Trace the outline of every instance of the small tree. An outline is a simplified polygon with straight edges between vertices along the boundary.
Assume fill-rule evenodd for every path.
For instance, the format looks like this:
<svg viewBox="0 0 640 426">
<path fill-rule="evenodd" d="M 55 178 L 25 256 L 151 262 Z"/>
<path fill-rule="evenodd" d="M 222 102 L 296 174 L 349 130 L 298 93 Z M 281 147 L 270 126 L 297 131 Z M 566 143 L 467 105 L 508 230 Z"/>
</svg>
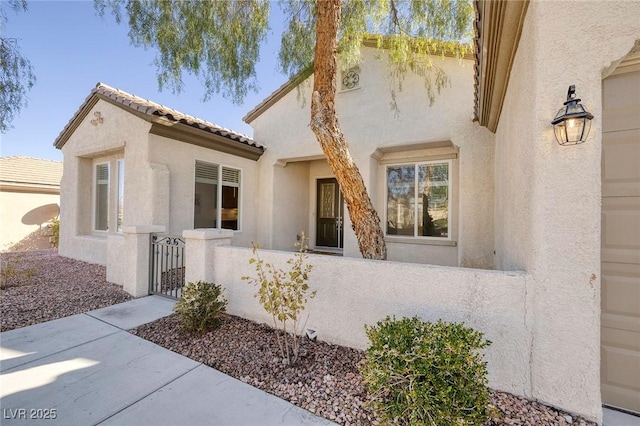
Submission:
<svg viewBox="0 0 640 426">
<path fill-rule="evenodd" d="M 300 315 L 309 299 L 315 297 L 316 291 L 309 292 L 308 277 L 313 266 L 307 262 L 307 239 L 303 232 L 301 240 L 295 244 L 300 250 L 286 263 L 291 266 L 288 271 L 276 268 L 273 263 L 266 263 L 258 254 L 259 245 L 253 244 L 253 258 L 249 259 L 249 263 L 255 265 L 257 278 L 245 276 L 241 278 L 259 287 L 256 296 L 267 313 L 272 316 L 274 327 L 279 327 L 285 332 L 282 337 L 277 332 L 277 339 L 283 361 L 287 364 L 295 364 L 300 354 L 300 344 L 306 320 L 301 324 Z"/>
<path fill-rule="evenodd" d="M 27 11 L 27 0 L 10 0 L 0 3 L 0 112 L 0 133 L 5 133 L 12 128 L 11 122 L 19 113 L 21 109 L 27 106 L 27 92 L 32 88 L 36 81 L 32 66 L 29 60 L 22 56 L 17 39 L 3 36 L 4 28 L 8 19 L 5 9 L 5 5 L 17 12 Z"/>
<path fill-rule="evenodd" d="M 445 72 L 432 61 L 432 57 L 449 53 L 462 57 L 471 46 L 464 42 L 472 37 L 473 6 L 470 0 L 281 0 L 280 5 L 286 20 L 279 55 L 280 69 L 292 77 L 301 73 L 313 64 L 314 83 L 312 91 L 310 127 L 317 139 L 343 193 L 360 251 L 364 258 L 386 259 L 386 247 L 380 219 L 368 194 L 364 180 L 350 153 L 348 143 L 340 128 L 335 106 L 339 56 L 345 69 L 361 62 L 361 42 L 374 34 L 379 48 L 385 48 L 390 69 L 390 76 L 400 91 L 405 75 L 410 72 L 424 78 L 425 94 L 432 103 L 437 93 L 449 83 Z M 270 0 L 219 0 L 213 1 L 187 0 L 93 0 L 100 15 L 111 9 L 118 23 L 128 18 L 130 40 L 135 46 L 156 47 L 159 87 L 169 84 L 178 91 L 182 88 L 183 71 L 202 77 L 206 99 L 218 92 L 240 104 L 249 91 L 258 88 L 255 66 L 259 58 L 260 44 L 267 34 Z"/>
</svg>

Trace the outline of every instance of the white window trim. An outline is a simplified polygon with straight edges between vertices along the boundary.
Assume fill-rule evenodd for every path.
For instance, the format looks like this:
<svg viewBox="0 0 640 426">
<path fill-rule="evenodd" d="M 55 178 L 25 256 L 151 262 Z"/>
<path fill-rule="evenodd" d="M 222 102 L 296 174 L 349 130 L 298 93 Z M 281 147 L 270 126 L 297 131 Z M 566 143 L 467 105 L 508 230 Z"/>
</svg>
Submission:
<svg viewBox="0 0 640 426">
<path fill-rule="evenodd" d="M 109 161 L 103 161 L 99 162 L 95 162 L 93 165 L 93 174 L 92 191 L 93 195 L 92 200 L 92 232 L 101 235 L 107 235 L 109 232 L 109 214 L 110 216 L 109 208 L 109 204 L 111 188 L 111 165 Z M 102 230 L 96 229 L 97 198 L 97 194 L 98 172 L 98 166 L 106 164 L 108 169 L 107 194 L 108 194 L 107 205 L 107 230 Z"/>
<path fill-rule="evenodd" d="M 452 211 L 452 187 L 453 163 L 451 159 L 445 160 L 414 161 L 391 163 L 385 165 L 384 182 L 384 232 L 385 238 L 389 238 L 389 242 L 408 242 L 408 240 L 419 241 L 424 241 L 425 243 L 450 242 L 454 242 L 453 237 L 451 217 Z M 417 214 L 417 195 L 418 190 L 417 177 L 418 177 L 417 168 L 419 165 L 432 164 L 442 164 L 444 163 L 448 164 L 448 198 L 447 221 L 448 224 L 447 237 L 419 236 L 417 231 L 418 227 Z M 387 234 L 388 224 L 388 169 L 391 167 L 406 166 L 413 165 L 415 169 L 414 194 L 414 224 L 414 235 L 412 236 Z M 443 245 L 450 245 L 448 244 L 440 244 Z"/>
<path fill-rule="evenodd" d="M 244 169 L 242 168 L 221 163 L 202 160 L 195 160 L 192 176 L 193 176 L 193 197 L 195 197 L 196 171 L 196 163 L 199 162 L 218 166 L 218 174 L 217 178 L 218 184 L 218 188 L 216 196 L 217 209 L 216 220 L 217 227 L 212 229 L 227 230 L 231 230 L 234 234 L 242 232 L 244 207 L 243 208 L 244 190 Z M 238 202 L 238 228 L 237 230 L 222 228 L 222 169 L 224 168 L 236 170 L 240 172 L 240 183 L 238 187 L 240 192 L 240 196 Z M 195 229 L 195 211 L 194 202 L 192 198 L 192 228 Z"/>
<path fill-rule="evenodd" d="M 116 167 L 117 171 L 116 180 L 116 202 L 115 219 L 114 217 L 115 225 L 115 232 L 118 234 L 122 234 L 122 227 L 118 227 L 118 218 L 120 207 L 120 165 L 122 164 L 123 169 L 122 184 L 123 193 L 122 202 L 122 212 L 123 210 L 122 219 L 122 226 L 124 226 L 124 180 L 125 182 L 124 174 L 126 171 L 125 162 L 124 158 L 120 158 L 115 160 Z"/>
</svg>

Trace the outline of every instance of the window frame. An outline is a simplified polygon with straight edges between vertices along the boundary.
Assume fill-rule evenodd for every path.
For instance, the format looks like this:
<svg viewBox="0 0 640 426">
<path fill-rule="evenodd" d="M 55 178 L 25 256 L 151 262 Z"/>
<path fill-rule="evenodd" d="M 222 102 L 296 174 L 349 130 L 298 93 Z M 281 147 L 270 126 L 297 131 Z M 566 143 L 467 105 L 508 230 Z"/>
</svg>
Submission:
<svg viewBox="0 0 640 426">
<path fill-rule="evenodd" d="M 440 159 L 407 161 L 391 162 L 384 165 L 384 236 L 392 241 L 396 239 L 407 239 L 415 241 L 422 241 L 432 243 L 440 243 L 453 242 L 452 218 L 453 200 L 453 159 Z M 417 220 L 418 204 L 417 200 L 419 187 L 418 178 L 419 174 L 418 167 L 422 165 L 432 165 L 434 164 L 447 164 L 448 169 L 447 190 L 448 197 L 447 208 L 447 237 L 427 236 L 423 236 L 417 235 L 419 225 Z M 389 168 L 406 166 L 414 166 L 414 225 L 413 235 L 400 235 L 388 233 L 388 204 L 389 200 L 388 179 L 388 172 Z"/>
<path fill-rule="evenodd" d="M 194 210 L 192 212 L 192 226 L 195 230 L 195 203 L 196 171 L 197 163 L 205 163 L 205 164 L 217 166 L 217 170 L 216 217 L 216 227 L 209 229 L 229 230 L 235 233 L 239 233 L 242 232 L 243 216 L 243 210 L 244 178 L 243 180 L 244 171 L 242 168 L 221 163 L 203 160 L 195 160 L 193 172 L 193 194 L 192 192 L 193 200 L 192 205 Z M 223 168 L 234 170 L 239 173 L 238 196 L 238 216 L 237 220 L 238 222 L 237 229 L 222 228 L 222 211 L 223 179 L 222 181 Z"/>
<path fill-rule="evenodd" d="M 110 223 L 110 211 L 111 185 L 111 166 L 110 161 L 93 162 L 93 180 L 92 191 L 93 195 L 92 200 L 92 224 L 91 226 L 92 232 L 97 233 L 101 235 L 105 235 L 109 233 Z M 107 229 L 96 229 L 97 216 L 98 186 L 98 167 L 106 164 L 108 173 L 107 184 L 107 206 L 106 204 Z"/>
<path fill-rule="evenodd" d="M 124 211 L 125 175 L 126 171 L 125 162 L 124 158 L 119 158 L 115 160 L 117 172 L 116 183 L 116 200 L 115 223 L 115 232 L 122 235 L 122 228 L 124 225 Z M 122 209 L 122 217 L 120 217 L 120 209 Z M 122 223 L 119 222 L 121 218 Z M 122 173 L 120 172 L 122 167 Z"/>
</svg>

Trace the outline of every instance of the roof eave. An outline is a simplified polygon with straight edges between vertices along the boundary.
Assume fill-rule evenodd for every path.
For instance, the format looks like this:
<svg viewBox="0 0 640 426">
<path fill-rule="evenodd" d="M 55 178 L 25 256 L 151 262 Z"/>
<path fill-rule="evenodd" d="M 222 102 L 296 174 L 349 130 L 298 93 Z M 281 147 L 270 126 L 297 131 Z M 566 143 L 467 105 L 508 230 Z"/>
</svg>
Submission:
<svg viewBox="0 0 640 426">
<path fill-rule="evenodd" d="M 156 126 L 157 133 L 165 136 L 169 134 L 175 139 L 226 152 L 257 160 L 264 153 L 264 148 L 244 136 L 222 128 L 216 130 L 201 122 L 193 122 L 183 119 L 174 120 L 158 112 L 153 108 L 145 108 L 141 110 L 132 103 L 125 103 L 99 92 L 99 83 L 83 103 L 70 121 L 65 127 L 54 143 L 55 148 L 61 149 L 96 104 L 101 100 L 113 105 L 152 124 L 152 129 Z M 162 130 L 157 130 L 157 125 L 167 128 L 171 127 L 172 131 Z"/>
<path fill-rule="evenodd" d="M 513 62 L 517 51 L 528 6 L 530 0 L 477 0 L 473 3 L 476 10 L 476 46 L 474 94 L 475 98 L 474 113 L 475 118 L 481 126 L 486 127 L 492 132 L 496 131 L 505 97 Z"/>
<path fill-rule="evenodd" d="M 246 114 L 242 119 L 245 123 L 250 124 L 259 116 L 281 99 L 303 82 L 313 74 L 313 65 L 309 65 L 304 69 L 286 82 L 277 89 L 255 107 Z"/>
<path fill-rule="evenodd" d="M 60 185 L 49 184 L 45 184 L 26 182 L 18 182 L 0 181 L 0 191 L 5 192 L 28 192 L 46 194 L 60 194 Z"/>
<path fill-rule="evenodd" d="M 68 140 L 98 101 L 99 98 L 94 89 L 90 95 L 83 103 L 80 108 L 75 114 L 56 139 L 53 144 L 55 148 L 60 149 L 65 145 Z"/>
<path fill-rule="evenodd" d="M 214 133 L 179 122 L 172 122 L 162 117 L 155 117 L 152 121 L 152 126 L 149 133 L 214 150 L 256 161 L 261 157 L 264 152 L 264 148 L 262 147 L 239 142 Z"/>
</svg>

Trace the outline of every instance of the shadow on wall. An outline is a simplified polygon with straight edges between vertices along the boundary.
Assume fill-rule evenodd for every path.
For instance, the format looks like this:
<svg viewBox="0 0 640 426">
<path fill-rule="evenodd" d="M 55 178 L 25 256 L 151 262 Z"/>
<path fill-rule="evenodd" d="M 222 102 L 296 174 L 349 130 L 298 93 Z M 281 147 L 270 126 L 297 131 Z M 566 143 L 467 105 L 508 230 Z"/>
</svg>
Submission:
<svg viewBox="0 0 640 426">
<path fill-rule="evenodd" d="M 51 239 L 52 235 L 50 227 L 45 225 L 31 233 L 18 242 L 12 245 L 4 251 L 25 251 L 38 250 L 52 248 L 52 244 Z"/>
<path fill-rule="evenodd" d="M 37 207 L 27 212 L 21 219 L 22 224 L 27 225 L 38 225 L 37 229 L 23 237 L 20 241 L 9 245 L 10 246 L 2 251 L 26 251 L 53 248 L 53 231 L 52 227 L 53 221 L 59 216 L 59 206 L 55 202 Z"/>
</svg>

